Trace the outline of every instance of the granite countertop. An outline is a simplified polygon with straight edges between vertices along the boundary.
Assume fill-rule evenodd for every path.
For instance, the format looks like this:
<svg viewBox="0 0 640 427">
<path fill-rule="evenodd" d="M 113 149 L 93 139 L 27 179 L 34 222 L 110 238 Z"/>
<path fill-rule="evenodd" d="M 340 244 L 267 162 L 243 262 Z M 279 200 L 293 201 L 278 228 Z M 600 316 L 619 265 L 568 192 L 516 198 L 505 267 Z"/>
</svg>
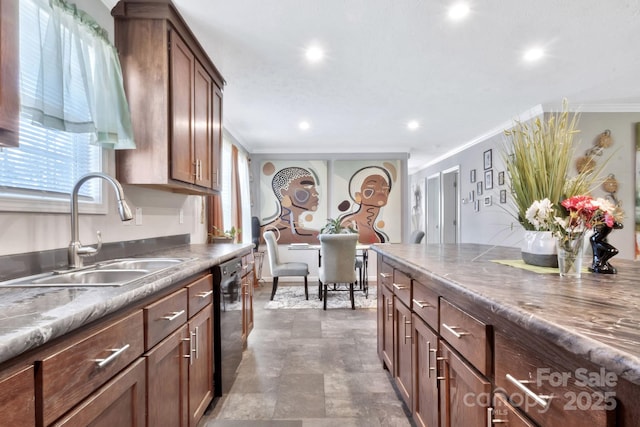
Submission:
<svg viewBox="0 0 640 427">
<path fill-rule="evenodd" d="M 146 254 L 139 257 L 156 257 L 189 258 L 190 260 L 170 269 L 162 270 L 147 277 L 124 286 L 87 287 L 79 286 L 20 288 L 0 288 L 0 363 L 1 363 L 120 309 L 173 284 L 237 256 L 250 253 L 251 244 L 202 244 L 198 245 L 185 245 Z"/>
<path fill-rule="evenodd" d="M 470 244 L 443 245 L 378 244 L 371 248 L 376 251 L 438 281 L 444 286 L 470 297 L 473 302 L 517 324 L 580 357 L 588 360 L 636 384 L 640 384 L 640 288 L 638 280 L 640 276 L 640 263 L 614 258 L 610 262 L 619 270 L 616 275 L 584 273 L 580 279 L 561 278 L 557 273 L 547 274 L 537 273 L 493 262 L 495 260 L 515 260 L 521 258 L 519 249 Z"/>
</svg>

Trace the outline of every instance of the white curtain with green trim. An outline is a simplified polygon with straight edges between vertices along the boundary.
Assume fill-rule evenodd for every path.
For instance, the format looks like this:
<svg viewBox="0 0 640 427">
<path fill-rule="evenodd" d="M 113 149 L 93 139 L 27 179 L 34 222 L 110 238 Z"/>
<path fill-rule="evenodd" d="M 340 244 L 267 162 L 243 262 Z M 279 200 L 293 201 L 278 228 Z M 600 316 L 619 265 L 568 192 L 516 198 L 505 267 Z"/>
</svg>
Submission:
<svg viewBox="0 0 640 427">
<path fill-rule="evenodd" d="M 39 48 L 28 50 L 33 57 L 29 62 L 36 66 L 21 69 L 21 106 L 31 113 L 34 121 L 45 127 L 71 132 L 93 134 L 92 142 L 105 148 L 120 149 L 130 149 L 135 147 L 129 109 L 122 82 L 122 73 L 117 53 L 104 30 L 89 16 L 74 5 L 62 0 L 20 0 L 32 2 L 32 6 L 27 8 L 34 22 L 32 44 Z"/>
</svg>

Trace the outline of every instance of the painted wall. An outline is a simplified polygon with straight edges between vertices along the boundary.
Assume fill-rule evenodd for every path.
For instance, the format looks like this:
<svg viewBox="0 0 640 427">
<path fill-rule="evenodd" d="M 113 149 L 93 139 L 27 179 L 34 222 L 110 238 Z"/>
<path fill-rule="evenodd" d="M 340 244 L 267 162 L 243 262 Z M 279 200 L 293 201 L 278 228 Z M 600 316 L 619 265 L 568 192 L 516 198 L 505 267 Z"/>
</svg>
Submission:
<svg viewBox="0 0 640 427">
<path fill-rule="evenodd" d="M 454 166 L 460 166 L 460 219 L 460 243 L 479 243 L 520 247 L 524 230 L 511 214 L 507 204 L 500 204 L 500 190 L 508 188 L 508 176 L 504 186 L 498 185 L 497 173 L 505 169 L 500 153 L 505 140 L 501 133 L 487 138 L 459 152 L 426 167 L 409 176 L 412 187 L 423 181 L 428 177 Z M 613 232 L 609 237 L 609 241 L 620 250 L 618 257 L 626 259 L 634 259 L 635 254 L 634 217 L 635 195 L 635 142 L 634 129 L 635 123 L 640 122 L 640 113 L 636 112 L 609 113 L 593 112 L 582 112 L 578 128 L 582 131 L 577 138 L 576 157 L 583 155 L 593 144 L 594 139 L 608 128 L 615 143 L 597 160 L 599 164 L 609 157 L 603 174 L 614 173 L 619 183 L 618 197 L 625 212 L 624 229 Z M 484 191 L 480 201 L 480 210 L 476 212 L 473 203 L 469 202 L 469 194 L 472 190 L 477 192 L 477 182 L 484 179 L 483 155 L 488 149 L 492 150 L 493 189 Z M 476 169 L 476 183 L 470 183 L 471 169 Z M 607 195 L 601 188 L 594 190 L 594 195 L 598 197 Z M 491 195 L 492 206 L 484 206 L 484 199 Z"/>
<path fill-rule="evenodd" d="M 125 195 L 133 210 L 142 208 L 142 225 L 131 224 L 125 225 L 119 220 L 111 188 L 107 189 L 105 196 L 109 202 L 109 209 L 107 215 L 81 215 L 79 221 L 81 243 L 88 245 L 96 243 L 96 230 L 102 231 L 103 242 L 111 242 L 190 233 L 192 243 L 206 242 L 206 228 L 202 221 L 203 199 L 199 196 L 189 196 L 131 186 L 124 186 Z M 20 212 L 0 212 L 0 255 L 6 255 L 68 247 L 70 239 L 70 223 L 69 214 L 48 214 Z M 113 36 L 113 20 L 108 9 L 101 2 L 93 0 L 75 0 L 78 7 L 86 11 Z M 109 168 L 105 171 L 115 177 L 114 153 L 109 152 Z M 184 221 L 180 224 L 180 213 L 182 209 Z"/>
</svg>

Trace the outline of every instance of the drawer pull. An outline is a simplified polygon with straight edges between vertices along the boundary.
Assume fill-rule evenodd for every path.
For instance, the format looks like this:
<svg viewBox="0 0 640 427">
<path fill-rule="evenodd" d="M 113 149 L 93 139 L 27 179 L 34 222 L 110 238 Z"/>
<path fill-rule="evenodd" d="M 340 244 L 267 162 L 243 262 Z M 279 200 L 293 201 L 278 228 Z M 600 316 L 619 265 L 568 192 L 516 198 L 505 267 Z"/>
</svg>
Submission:
<svg viewBox="0 0 640 427">
<path fill-rule="evenodd" d="M 459 339 L 463 337 L 463 336 L 470 335 L 468 332 L 459 332 L 454 329 L 459 329 L 459 327 L 457 326 L 450 326 L 444 323 L 442 323 L 442 325 L 445 329 L 451 333 L 457 338 Z"/>
<path fill-rule="evenodd" d="M 514 385 L 521 391 L 531 398 L 543 408 L 546 408 L 548 404 L 548 400 L 552 398 L 552 396 L 538 395 L 532 391 L 527 387 L 523 384 L 524 382 L 517 379 L 509 374 L 506 374 L 506 379 Z"/>
<path fill-rule="evenodd" d="M 203 292 L 202 292 L 196 295 L 200 298 L 206 298 L 212 294 L 213 292 L 213 290 L 209 290 L 211 291 Z"/>
<path fill-rule="evenodd" d="M 412 302 L 420 308 L 424 308 L 431 307 L 432 305 L 425 301 L 419 301 L 415 299 L 413 299 Z"/>
<path fill-rule="evenodd" d="M 95 360 L 99 368 L 103 368 L 104 367 L 113 361 L 120 356 L 123 352 L 127 350 L 130 346 L 131 345 L 127 344 L 122 347 L 118 349 L 109 349 L 111 350 L 108 350 L 114 352 L 106 358 L 104 359 L 99 359 Z"/>
<path fill-rule="evenodd" d="M 183 310 L 176 312 L 172 312 L 171 315 L 169 315 L 161 317 L 161 319 L 165 320 L 172 321 L 179 317 L 180 316 L 185 313 L 185 310 Z"/>
<path fill-rule="evenodd" d="M 391 274 L 390 273 L 386 273 L 380 272 L 382 273 L 379 273 L 381 277 L 387 279 L 385 278 L 390 278 L 391 276 Z"/>
<path fill-rule="evenodd" d="M 398 290 L 402 290 L 407 289 L 407 286 L 401 285 L 399 285 L 395 283 L 393 283 L 393 287 Z"/>
</svg>

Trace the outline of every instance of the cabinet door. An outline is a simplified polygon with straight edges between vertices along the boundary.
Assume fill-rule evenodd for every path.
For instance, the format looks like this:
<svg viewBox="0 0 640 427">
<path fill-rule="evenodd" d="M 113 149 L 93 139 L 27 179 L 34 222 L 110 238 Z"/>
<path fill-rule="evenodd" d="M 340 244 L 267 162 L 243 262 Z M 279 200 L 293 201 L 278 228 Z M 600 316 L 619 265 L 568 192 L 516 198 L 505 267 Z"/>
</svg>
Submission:
<svg viewBox="0 0 640 427">
<path fill-rule="evenodd" d="M 222 136 L 223 99 L 223 94 L 221 89 L 215 84 L 213 86 L 212 131 L 213 129 L 212 142 L 212 157 L 211 161 L 212 187 L 213 190 L 221 190 L 221 172 Z"/>
<path fill-rule="evenodd" d="M 395 363 L 394 376 L 396 384 L 404 401 L 410 410 L 412 410 L 412 335 L 413 328 L 412 325 L 412 313 L 396 296 L 394 299 L 394 325 Z"/>
<path fill-rule="evenodd" d="M 142 427 L 146 426 L 145 405 L 145 364 L 144 358 L 140 358 L 82 402 L 69 413 L 56 422 L 51 426 L 78 427 L 84 427 L 88 426 L 97 427 Z"/>
<path fill-rule="evenodd" d="M 378 301 L 377 299 L 379 322 L 378 336 L 379 356 L 388 370 L 393 374 L 394 370 L 394 361 L 393 338 L 394 326 L 393 318 L 394 312 L 392 291 L 384 285 L 378 284 Z"/>
<path fill-rule="evenodd" d="M 440 385 L 440 401 L 441 427 L 483 427 L 487 425 L 487 411 L 490 401 L 490 383 L 478 373 L 463 359 L 454 352 L 442 339 L 440 343 L 441 364 L 439 374 L 443 379 Z"/>
<path fill-rule="evenodd" d="M 195 427 L 207 408 L 213 397 L 213 306 L 210 304 L 189 320 L 189 328 L 191 351 L 191 356 L 189 359 L 189 426 Z"/>
<path fill-rule="evenodd" d="M 242 279 L 242 302 L 243 322 L 242 327 L 243 339 L 245 346 L 249 334 L 253 328 L 253 289 L 254 277 L 253 270 L 250 270 Z"/>
<path fill-rule="evenodd" d="M 189 346 L 185 341 L 189 339 L 187 325 L 185 324 L 144 355 L 147 361 L 147 413 L 149 426 L 188 427 L 188 366 Z"/>
<path fill-rule="evenodd" d="M 195 175 L 195 184 L 208 188 L 212 188 L 212 138 L 213 134 L 212 123 L 212 79 L 202 65 L 197 60 L 195 64 L 194 87 L 194 150 L 196 166 Z"/>
<path fill-rule="evenodd" d="M 13 373 L 0 381 L 0 412 L 2 415 L 1 425 L 14 426 L 25 426 L 23 427 L 35 426 L 35 411 L 34 370 L 32 365 L 17 372 Z"/>
<path fill-rule="evenodd" d="M 426 427 L 437 427 L 439 422 L 439 403 L 437 377 L 437 357 L 438 337 L 417 314 L 413 314 L 413 353 L 412 358 L 414 378 L 413 389 L 413 415 L 416 422 L 419 426 Z"/>
<path fill-rule="evenodd" d="M 18 0 L 0 0 L 0 146 L 17 147 L 19 142 L 19 67 Z"/>
<path fill-rule="evenodd" d="M 193 150 L 193 118 L 194 108 L 193 103 L 195 58 L 192 52 L 175 31 L 170 31 L 170 62 L 171 130 L 170 150 L 171 154 L 171 178 L 189 183 L 194 183 L 195 173 L 195 162 Z"/>
</svg>

